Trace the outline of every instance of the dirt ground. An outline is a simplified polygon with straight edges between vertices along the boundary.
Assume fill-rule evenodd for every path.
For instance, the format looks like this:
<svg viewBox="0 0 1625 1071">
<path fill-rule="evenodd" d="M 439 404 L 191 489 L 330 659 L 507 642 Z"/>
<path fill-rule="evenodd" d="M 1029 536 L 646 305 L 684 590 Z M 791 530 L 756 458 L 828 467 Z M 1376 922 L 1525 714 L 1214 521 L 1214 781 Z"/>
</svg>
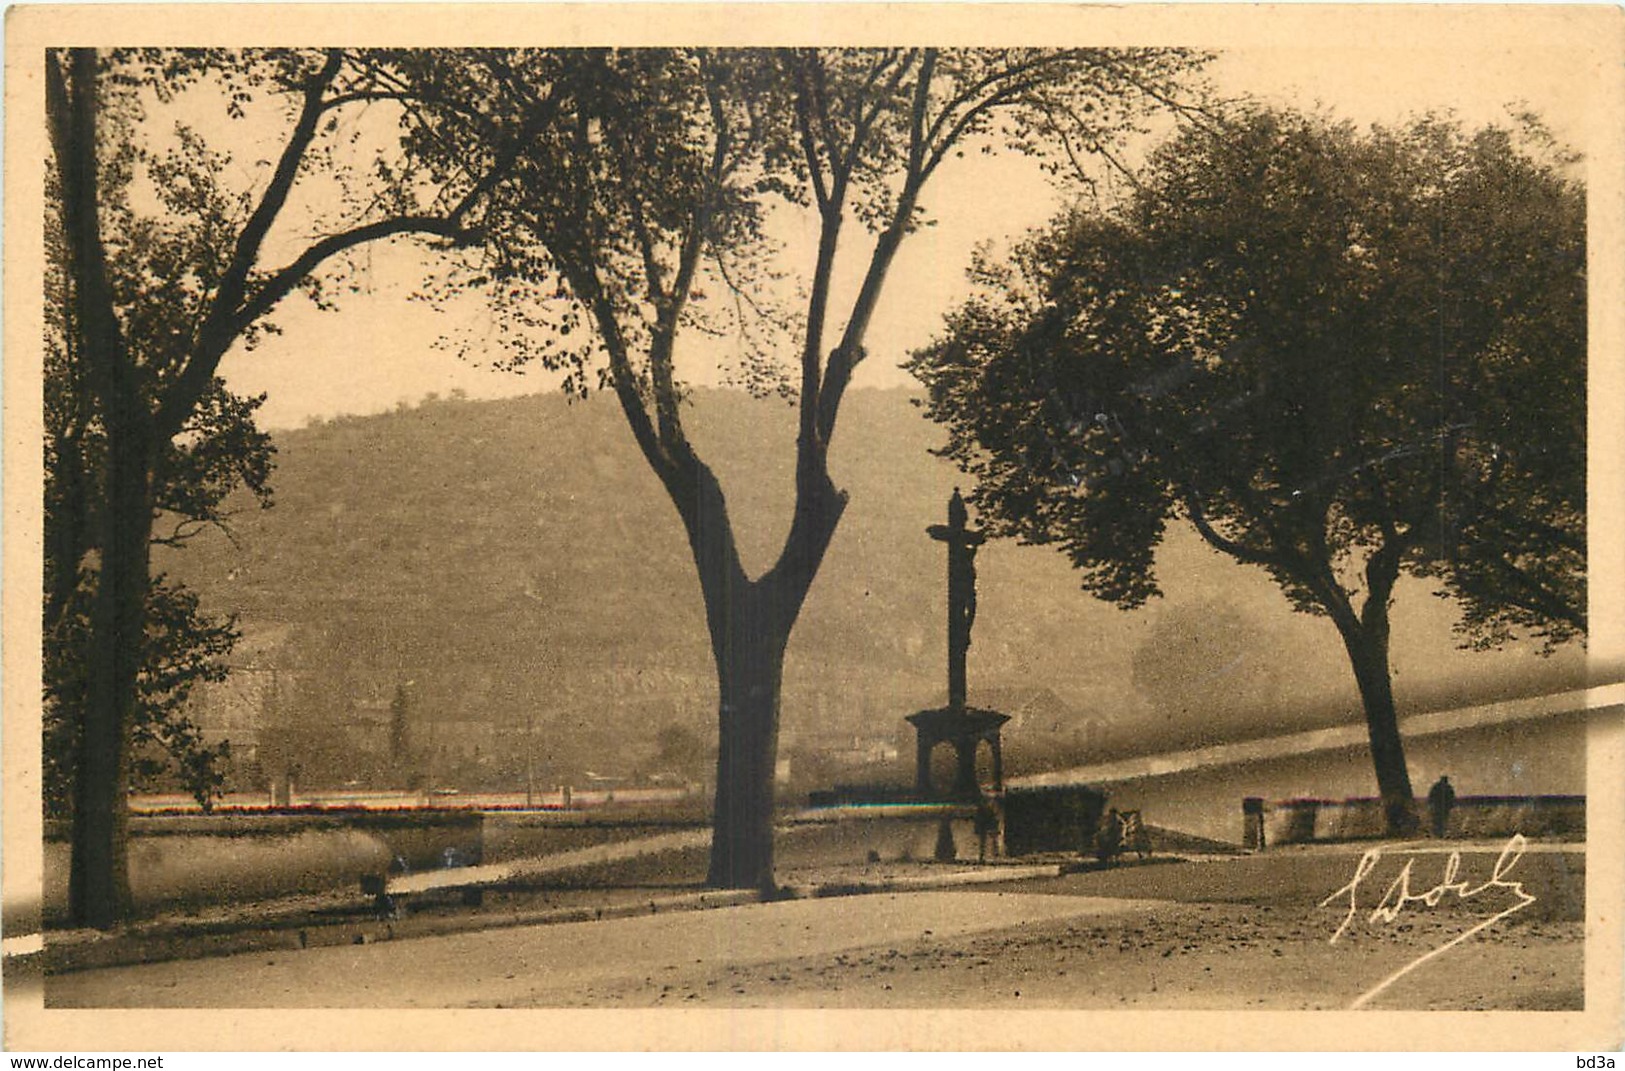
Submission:
<svg viewBox="0 0 1625 1071">
<path fill-rule="evenodd" d="M 1366 988 L 1450 938 L 1451 926 L 1433 920 L 1381 941 L 1339 947 L 1326 944 L 1309 912 L 1263 912 L 1234 905 L 1174 905 L 1137 918 L 1035 925 L 1022 930 L 939 941 L 918 939 L 832 955 L 672 972 L 662 977 L 589 986 L 579 991 L 541 988 L 525 1002 L 534 1007 L 670 1006 L 912 1008 L 949 1006 L 1066 1008 L 1261 1009 L 1344 1009 Z M 1547 1010 L 1583 1008 L 1582 926 L 1562 923 L 1488 936 L 1480 945 L 1454 948 L 1387 989 L 1370 1006 L 1414 1010 Z"/>
<path fill-rule="evenodd" d="M 1495 875 L 1500 845 L 1448 846 L 1462 853 L 1457 871 L 1449 872 L 1449 849 L 1389 847 L 1352 888 L 1365 848 L 1346 846 L 1277 850 L 1250 857 L 1130 865 L 948 892 L 896 892 L 574 923 L 79 972 L 46 979 L 47 1003 L 57 1006 L 300 1004 L 304 1006 L 749 1007 L 981 1007 L 1240 1009 L 1335 1009 L 1349 1007 L 1409 965 L 1416 966 L 1369 997 L 1370 1008 L 1431 1009 L 1583 1009 L 1584 852 L 1575 846 L 1539 845 Z M 1394 910 L 1373 918 L 1385 896 Z"/>
<path fill-rule="evenodd" d="M 1584 1008 L 1584 853 L 1535 848 L 1502 873 L 1508 886 L 1481 887 L 1494 876 L 1500 846 L 1463 848 L 1460 871 L 1448 882 L 1474 894 L 1465 899 L 1455 891 L 1405 904 L 1392 918 L 1370 918 L 1410 861 L 1408 892 L 1421 898 L 1445 879 L 1448 853 L 1430 849 L 1414 856 L 1388 848 L 1356 889 L 1323 906 L 1321 901 L 1351 880 L 1364 848 L 1287 849 L 1248 858 L 1130 866 L 1013 884 L 984 892 L 995 915 L 1000 896 L 1028 893 L 1149 900 L 1142 912 L 1085 919 L 1046 920 L 1015 929 L 944 939 L 935 935 L 881 943 L 852 952 L 714 969 L 699 965 L 660 978 L 589 987 L 582 992 L 537 991 L 533 1006 L 927 1007 L 947 1006 L 1305 1010 L 1346 1008 L 1403 968 L 1433 955 L 1370 998 L 1367 1007 L 1412 1010 L 1576 1010 Z M 1485 921 L 1520 904 L 1524 894 L 1534 901 L 1447 948 L 1443 947 Z M 1351 895 L 1359 906 L 1336 943 L 1329 940 L 1348 914 Z"/>
</svg>

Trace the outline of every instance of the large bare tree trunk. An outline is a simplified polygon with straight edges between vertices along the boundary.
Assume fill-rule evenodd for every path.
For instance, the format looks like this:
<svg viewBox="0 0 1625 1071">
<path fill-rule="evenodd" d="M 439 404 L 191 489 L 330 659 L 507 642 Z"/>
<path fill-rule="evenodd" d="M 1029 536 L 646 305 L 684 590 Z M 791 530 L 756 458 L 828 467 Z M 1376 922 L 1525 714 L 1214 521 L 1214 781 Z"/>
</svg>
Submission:
<svg viewBox="0 0 1625 1071">
<path fill-rule="evenodd" d="M 774 794 L 783 660 L 787 636 L 764 605 L 762 585 L 752 584 L 732 595 L 726 609 L 725 642 L 715 653 L 719 688 L 719 743 L 713 836 L 707 883 L 718 887 L 774 889 L 773 856 Z"/>
<path fill-rule="evenodd" d="M 145 597 L 150 581 L 149 543 L 152 502 L 151 448 L 141 435 L 115 432 L 110 425 L 108 437 L 107 500 L 101 527 L 101 556 L 92 610 L 84 711 L 76 761 L 69 892 L 70 919 L 74 925 L 107 929 L 130 915 L 131 905 L 127 866 L 127 799 L 129 730 L 143 648 Z"/>
</svg>

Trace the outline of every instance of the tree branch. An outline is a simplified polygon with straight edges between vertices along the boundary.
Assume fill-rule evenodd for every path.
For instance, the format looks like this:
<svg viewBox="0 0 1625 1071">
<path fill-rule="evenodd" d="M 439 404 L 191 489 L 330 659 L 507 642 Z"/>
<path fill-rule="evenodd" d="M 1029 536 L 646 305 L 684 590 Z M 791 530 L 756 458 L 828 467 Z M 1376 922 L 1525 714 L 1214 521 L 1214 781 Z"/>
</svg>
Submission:
<svg viewBox="0 0 1625 1071">
<path fill-rule="evenodd" d="M 187 517 L 178 520 L 170 534 L 166 536 L 153 535 L 150 540 L 152 544 L 174 548 L 182 546 L 193 537 L 211 526 L 221 531 L 234 546 L 240 547 L 238 540 L 223 518 L 209 517 L 205 518 Z"/>
<path fill-rule="evenodd" d="M 798 54 L 795 58 L 797 90 L 794 96 L 794 104 L 798 137 L 815 197 L 815 203 L 822 215 L 828 212 L 831 201 L 831 194 L 825 183 L 823 172 L 823 164 L 820 159 L 812 126 L 811 104 L 809 99 L 811 91 L 803 57 Z"/>
<path fill-rule="evenodd" d="M 944 132 L 957 110 L 970 104 L 982 94 L 1003 80 L 1017 78 L 1032 72 L 1039 71 L 1052 64 L 1059 65 L 1076 56 L 1076 49 L 1057 54 L 1041 52 L 1025 61 L 1006 67 L 1001 67 L 983 76 L 962 90 L 946 103 L 931 124 L 926 136 L 926 144 L 951 146 L 956 139 L 955 133 L 944 137 Z M 964 124 L 962 120 L 954 123 L 955 130 L 962 130 Z M 980 111 L 983 105 L 972 105 L 972 111 Z"/>
<path fill-rule="evenodd" d="M 1386 628 L 1388 604 L 1398 577 L 1404 554 L 1410 541 L 1397 533 L 1385 539 L 1381 546 L 1368 558 L 1365 569 L 1367 597 L 1360 611 L 1361 622 L 1367 629 Z"/>
<path fill-rule="evenodd" d="M 218 285 L 185 364 L 166 392 L 159 416 L 160 429 L 169 434 L 176 433 L 214 376 L 219 360 L 237 337 L 238 311 L 266 235 L 285 204 L 303 160 L 316 135 L 325 93 L 336 77 L 344 59 L 341 50 L 331 49 L 320 71 L 307 83 L 299 116 L 282 151 L 271 180 L 238 237 L 232 257 Z"/>
<path fill-rule="evenodd" d="M 206 351 L 222 334 L 229 338 L 231 319 L 242 301 L 250 273 L 256 263 L 265 238 L 284 205 L 310 146 L 314 140 L 322 113 L 325 92 L 337 76 L 343 61 L 342 51 L 330 49 L 323 67 L 306 85 L 300 114 L 280 156 L 270 182 L 238 237 L 231 260 L 222 276 L 210 314 L 200 332 L 200 349 Z"/>
<path fill-rule="evenodd" d="M 325 261 L 347 250 L 372 241 L 408 234 L 442 237 L 456 244 L 467 244 L 476 238 L 460 221 L 516 166 L 528 140 L 557 118 L 559 101 L 551 96 L 537 105 L 487 173 L 471 186 L 445 216 L 397 216 L 324 237 L 305 249 L 295 260 L 273 274 L 248 297 L 245 279 L 219 287 L 191 356 L 163 402 L 158 417 L 159 427 L 172 435 L 178 431 L 202 395 L 229 346 Z M 269 188 L 239 240 L 229 276 L 235 276 L 240 259 L 248 255 L 250 269 L 265 235 L 289 195 L 285 185 L 275 197 Z M 334 75 L 327 73 L 339 53 L 333 52 L 323 74 L 307 92 L 306 111 L 284 151 L 273 189 L 285 175 L 289 183 L 298 172 L 299 160 L 289 161 L 288 154 L 299 144 L 306 153 L 314 135 L 315 120 L 303 121 L 313 110 L 319 112 L 321 89 L 330 84 Z M 223 303 L 229 292 L 237 293 L 240 305 L 228 309 Z"/>
<path fill-rule="evenodd" d="M 1261 551 L 1225 537 L 1213 527 L 1197 494 L 1194 489 L 1186 488 L 1181 495 L 1188 517 L 1204 540 L 1216 549 L 1245 564 L 1264 566 L 1277 566 L 1281 564 L 1276 555 Z"/>
<path fill-rule="evenodd" d="M 1502 556 L 1485 559 L 1488 564 L 1523 592 L 1526 598 L 1518 599 L 1515 604 L 1549 619 L 1566 623 L 1583 636 L 1587 631 L 1587 614 L 1557 593 L 1552 591 Z"/>
<path fill-rule="evenodd" d="M 854 117 L 852 137 L 847 142 L 845 157 L 841 162 L 842 170 L 849 174 L 854 170 L 876 121 L 884 112 L 891 98 L 897 91 L 913 64 L 914 51 L 910 50 L 896 66 L 881 93 L 873 93 L 873 83 L 878 80 L 878 73 L 892 63 L 894 57 L 889 54 L 876 64 L 858 97 L 857 113 Z M 928 73 L 919 80 L 917 90 L 922 96 L 930 90 Z M 925 51 L 934 63 L 935 49 Z"/>
<path fill-rule="evenodd" d="M 455 244 L 468 244 L 475 236 L 450 217 L 412 217 L 387 219 L 323 238 L 304 250 L 295 260 L 272 276 L 240 310 L 231 325 L 234 338 L 268 312 L 300 282 L 325 261 L 344 251 L 369 242 L 406 234 L 419 234 L 449 239 Z"/>
</svg>

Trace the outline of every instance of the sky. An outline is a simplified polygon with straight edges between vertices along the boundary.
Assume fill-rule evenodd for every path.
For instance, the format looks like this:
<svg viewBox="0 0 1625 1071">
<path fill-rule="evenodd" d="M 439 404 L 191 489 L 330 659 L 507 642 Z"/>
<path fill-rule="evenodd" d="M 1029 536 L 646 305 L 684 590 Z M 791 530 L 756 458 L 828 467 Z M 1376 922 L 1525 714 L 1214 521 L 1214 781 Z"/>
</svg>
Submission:
<svg viewBox="0 0 1625 1071">
<path fill-rule="evenodd" d="M 362 293 L 345 297 L 338 312 L 319 313 L 295 300 L 285 303 L 276 319 L 286 332 L 251 352 L 233 351 L 221 372 L 238 392 L 268 395 L 260 420 L 269 429 L 297 427 L 314 418 L 378 412 L 437 393 L 464 392 L 475 398 L 509 397 L 551 388 L 546 374 L 497 371 L 479 357 L 461 359 L 434 343 L 448 334 L 472 340 L 476 356 L 492 333 L 489 312 L 480 300 L 461 301 L 444 315 L 406 299 L 425 269 L 420 247 L 404 242 L 360 253 Z M 1506 120 L 1510 108 L 1531 107 L 1570 147 L 1584 148 L 1589 88 L 1596 79 L 1571 53 L 1515 47 L 1512 41 L 1473 48 L 1390 46 L 1386 41 L 1367 47 L 1253 47 L 1222 52 L 1208 71 L 1221 95 L 1254 95 L 1274 104 L 1321 108 L 1357 123 L 1392 123 L 1429 109 L 1453 112 L 1470 125 Z M 945 163 L 922 199 L 935 224 L 904 242 L 867 338 L 871 358 L 858 370 L 854 387 L 908 387 L 913 381 L 897 364 L 939 331 L 944 314 L 969 292 L 964 272 L 980 242 L 1002 248 L 1054 216 L 1064 200 L 1030 162 L 1007 155 L 969 155 Z M 811 262 L 811 222 L 786 215 L 776 221 L 786 244 L 782 264 L 801 273 Z M 850 292 L 867 251 L 857 227 L 844 231 L 844 268 L 836 281 Z M 691 346 L 680 354 L 689 382 L 714 382 L 710 355 Z"/>
</svg>

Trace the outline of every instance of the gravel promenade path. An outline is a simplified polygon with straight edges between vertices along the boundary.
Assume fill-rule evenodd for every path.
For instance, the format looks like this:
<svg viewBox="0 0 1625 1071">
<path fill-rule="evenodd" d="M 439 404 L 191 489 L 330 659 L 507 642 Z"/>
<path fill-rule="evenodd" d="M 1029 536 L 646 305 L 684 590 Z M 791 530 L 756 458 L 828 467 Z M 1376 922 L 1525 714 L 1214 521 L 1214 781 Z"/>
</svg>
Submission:
<svg viewBox="0 0 1625 1071">
<path fill-rule="evenodd" d="M 676 1007 L 865 1008 L 977 1007 L 1223 1009 L 1579 1010 L 1584 1007 L 1585 854 L 1583 845 L 1534 844 L 1514 859 L 1504 844 L 1421 844 L 1281 849 L 1252 856 L 1130 865 L 1050 877 L 1010 870 L 1004 883 L 922 889 L 909 874 L 884 874 L 900 886 L 892 891 L 644 914 L 323 947 L 294 948 L 62 973 L 44 979 L 49 1007 L 380 1008 L 431 1007 Z M 962 877 L 944 868 L 932 880 Z"/>
</svg>

